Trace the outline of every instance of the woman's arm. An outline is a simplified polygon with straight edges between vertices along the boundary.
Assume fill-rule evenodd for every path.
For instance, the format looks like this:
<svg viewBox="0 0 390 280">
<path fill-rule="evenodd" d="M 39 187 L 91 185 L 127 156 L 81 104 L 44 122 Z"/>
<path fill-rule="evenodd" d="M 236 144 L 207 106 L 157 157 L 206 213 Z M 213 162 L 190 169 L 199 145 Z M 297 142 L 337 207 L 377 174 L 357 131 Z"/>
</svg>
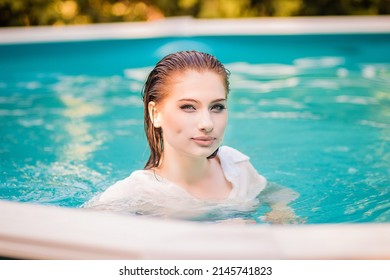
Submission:
<svg viewBox="0 0 390 280">
<path fill-rule="evenodd" d="M 273 183 L 269 183 L 266 188 L 261 194 L 260 197 L 261 201 L 265 202 L 270 206 L 271 210 L 265 214 L 265 216 L 261 217 L 264 221 L 275 224 L 294 224 L 303 223 L 306 221 L 295 214 L 294 210 L 288 205 L 299 197 L 298 193 L 289 188 L 278 185 Z"/>
</svg>

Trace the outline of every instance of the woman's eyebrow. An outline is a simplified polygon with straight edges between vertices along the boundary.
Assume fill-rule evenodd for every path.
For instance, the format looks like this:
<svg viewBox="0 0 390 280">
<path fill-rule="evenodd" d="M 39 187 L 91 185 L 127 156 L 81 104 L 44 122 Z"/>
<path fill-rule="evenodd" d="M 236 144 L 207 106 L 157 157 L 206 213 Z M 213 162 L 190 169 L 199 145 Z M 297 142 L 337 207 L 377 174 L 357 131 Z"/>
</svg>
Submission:
<svg viewBox="0 0 390 280">
<path fill-rule="evenodd" d="M 200 103 L 200 101 L 194 99 L 188 98 L 182 98 L 184 99 L 179 99 L 178 102 L 189 102 Z M 219 98 L 221 99 L 216 99 L 210 102 L 211 103 L 221 102 L 225 102 L 227 100 L 224 98 Z"/>
<path fill-rule="evenodd" d="M 182 98 L 184 99 L 179 99 L 178 102 L 188 102 L 201 103 L 199 101 L 194 99 L 188 98 Z"/>
<path fill-rule="evenodd" d="M 227 100 L 224 98 L 219 98 L 221 99 L 217 99 L 211 102 L 212 103 L 220 102 L 224 102 Z"/>
</svg>

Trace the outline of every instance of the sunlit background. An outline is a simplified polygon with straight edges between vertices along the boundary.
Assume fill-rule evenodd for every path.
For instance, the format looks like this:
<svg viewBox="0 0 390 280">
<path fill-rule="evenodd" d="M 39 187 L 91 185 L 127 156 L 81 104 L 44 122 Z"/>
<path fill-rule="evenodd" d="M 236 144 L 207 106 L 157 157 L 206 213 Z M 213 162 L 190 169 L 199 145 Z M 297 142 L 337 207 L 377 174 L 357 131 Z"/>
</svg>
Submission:
<svg viewBox="0 0 390 280">
<path fill-rule="evenodd" d="M 174 1 L 168 0 L 51 0 L 0 0 L 0 26 L 60 25 L 69 24 L 82 24 L 116 22 L 147 21 L 176 16 L 191 16 L 197 18 L 231 18 L 254 17 L 314 16 L 331 15 L 373 15 L 390 14 L 390 0 L 260 0 L 178 0 Z"/>
</svg>

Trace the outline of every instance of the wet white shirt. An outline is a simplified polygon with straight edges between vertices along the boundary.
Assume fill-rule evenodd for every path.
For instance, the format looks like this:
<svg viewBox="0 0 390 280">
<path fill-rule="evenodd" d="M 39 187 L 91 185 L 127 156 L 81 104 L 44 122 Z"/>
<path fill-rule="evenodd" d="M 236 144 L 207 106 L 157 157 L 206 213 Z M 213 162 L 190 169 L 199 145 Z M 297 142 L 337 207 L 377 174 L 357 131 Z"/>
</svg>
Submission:
<svg viewBox="0 0 390 280">
<path fill-rule="evenodd" d="M 128 177 L 123 180 L 117 182 L 101 194 L 95 197 L 83 207 L 105 210 L 109 210 L 139 214 L 174 216 L 180 213 L 181 217 L 191 213 L 195 215 L 218 208 L 231 207 L 238 208 L 238 210 L 243 210 L 251 208 L 258 204 L 257 197 L 266 185 L 266 179 L 258 173 L 249 161 L 249 157 L 230 147 L 226 146 L 221 146 L 217 155 L 219 157 L 222 169 L 226 179 L 232 184 L 232 189 L 228 197 L 222 200 L 207 201 L 196 198 L 189 193 L 183 188 L 171 182 L 149 170 L 139 170 L 135 171 Z"/>
</svg>

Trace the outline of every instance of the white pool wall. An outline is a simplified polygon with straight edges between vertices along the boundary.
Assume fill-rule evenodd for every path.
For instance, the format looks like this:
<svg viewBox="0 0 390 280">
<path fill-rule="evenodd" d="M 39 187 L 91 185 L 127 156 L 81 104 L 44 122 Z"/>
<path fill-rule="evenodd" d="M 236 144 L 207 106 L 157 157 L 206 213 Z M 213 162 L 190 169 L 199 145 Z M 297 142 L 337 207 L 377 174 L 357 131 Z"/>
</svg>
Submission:
<svg viewBox="0 0 390 280">
<path fill-rule="evenodd" d="M 0 44 L 41 42 L 70 41 L 78 41 L 108 39 L 127 39 L 164 37 L 175 36 L 201 36 L 224 35 L 277 35 L 320 34 L 361 33 L 390 33 L 390 16 L 369 16 L 335 17 L 327 16 L 329 17 L 304 17 L 282 18 L 260 18 L 238 19 L 195 19 L 188 17 L 171 18 L 149 22 L 121 23 L 63 26 L 16 27 L 4 28 L 0 28 Z"/>
<path fill-rule="evenodd" d="M 334 224 L 312 225 L 286 225 L 216 224 L 120 215 L 83 209 L 72 209 L 2 201 L 0 205 L 0 257 L 23 259 L 184 259 L 273 259 L 277 260 L 302 259 L 390 259 L 390 224 Z"/>
</svg>

